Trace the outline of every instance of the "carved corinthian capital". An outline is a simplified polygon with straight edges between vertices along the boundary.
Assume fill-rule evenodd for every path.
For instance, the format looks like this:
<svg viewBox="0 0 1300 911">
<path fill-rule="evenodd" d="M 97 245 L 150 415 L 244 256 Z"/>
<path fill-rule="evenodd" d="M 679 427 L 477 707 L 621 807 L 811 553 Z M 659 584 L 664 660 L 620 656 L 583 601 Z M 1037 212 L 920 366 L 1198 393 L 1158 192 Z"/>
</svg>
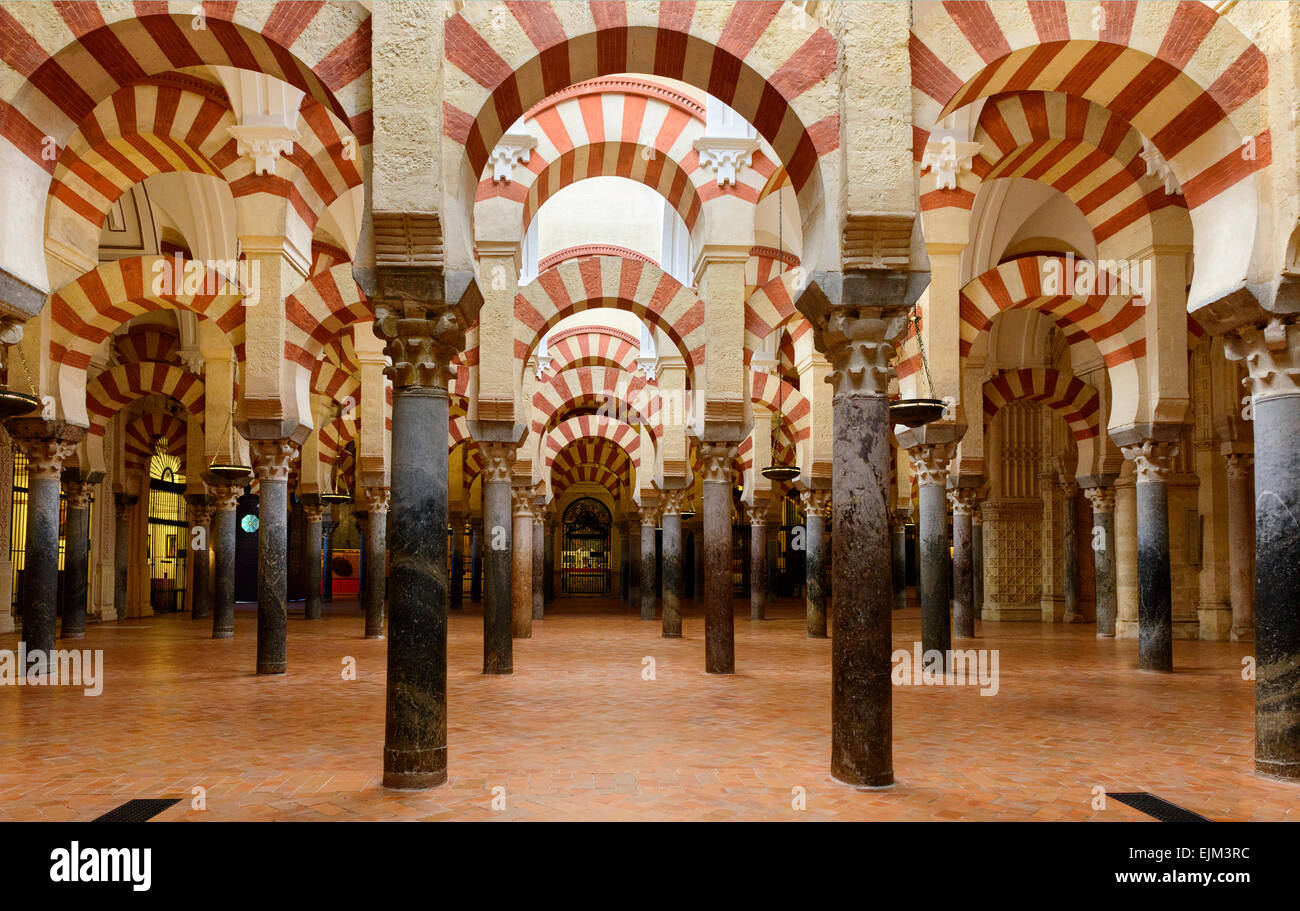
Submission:
<svg viewBox="0 0 1300 911">
<path fill-rule="evenodd" d="M 1125 458 L 1134 462 L 1136 471 L 1136 481 L 1140 483 L 1155 482 L 1166 483 L 1172 468 L 1172 461 L 1179 451 L 1179 444 L 1172 442 L 1165 442 L 1149 440 L 1143 440 L 1137 443 L 1121 447 L 1121 452 Z"/>
<path fill-rule="evenodd" d="M 954 516 L 973 516 L 979 499 L 979 492 L 977 488 L 969 487 L 958 487 L 948 491 L 947 495 L 952 507 Z"/>
<path fill-rule="evenodd" d="M 290 473 L 290 466 L 298 451 L 297 445 L 288 439 L 257 439 L 248 441 L 255 475 L 261 481 L 287 481 Z"/>
<path fill-rule="evenodd" d="M 660 506 L 663 515 L 680 515 L 686 498 L 691 493 L 690 489 L 683 488 L 660 491 Z"/>
<path fill-rule="evenodd" d="M 800 498 L 805 510 L 805 515 L 819 515 L 824 517 L 831 502 L 831 491 L 824 489 L 811 489 L 800 491 Z"/>
<path fill-rule="evenodd" d="M 9 420 L 8 429 L 14 442 L 28 459 L 29 479 L 58 479 L 66 462 L 75 452 L 77 445 L 85 435 L 85 429 L 60 421 L 48 421 L 38 418 L 23 418 Z"/>
<path fill-rule="evenodd" d="M 918 486 L 946 486 L 947 482 L 949 463 L 955 452 L 955 443 L 937 443 L 935 444 L 921 444 L 908 451 L 913 471 L 917 479 Z"/>
<path fill-rule="evenodd" d="M 517 445 L 513 443 L 499 442 L 479 442 L 478 446 L 485 463 L 482 471 L 483 483 L 504 482 L 509 483 L 513 466 L 516 458 Z"/>
<path fill-rule="evenodd" d="M 378 512 L 385 513 L 389 510 L 391 495 L 390 487 L 367 487 L 362 489 L 362 500 L 366 511 L 371 514 Z"/>
<path fill-rule="evenodd" d="M 63 491 L 65 495 L 68 509 L 74 509 L 85 510 L 89 508 L 91 495 L 93 487 L 90 483 L 78 481 L 68 481 L 63 484 Z"/>
<path fill-rule="evenodd" d="M 1084 493 L 1089 502 L 1093 514 L 1104 514 L 1113 513 L 1115 504 L 1115 496 L 1113 487 L 1106 486 L 1084 487 Z"/>
<path fill-rule="evenodd" d="M 895 354 L 895 344 L 905 331 L 905 318 L 872 308 L 857 308 L 830 314 L 817 334 L 818 346 L 830 360 L 832 368 L 830 379 L 835 395 L 886 395 L 894 370 L 890 363 Z"/>
<path fill-rule="evenodd" d="M 732 461 L 738 448 L 736 444 L 723 442 L 717 443 L 707 443 L 701 442 L 698 447 L 702 465 L 701 478 L 703 483 L 711 483 L 730 484 L 732 479 Z"/>
<path fill-rule="evenodd" d="M 385 340 L 385 353 L 393 362 L 383 370 L 396 387 L 429 387 L 445 390 L 451 377 L 451 362 L 463 348 L 465 337 L 463 322 L 456 311 L 448 309 L 431 318 L 405 318 L 383 306 L 377 306 L 374 330 L 377 336 Z"/>
<path fill-rule="evenodd" d="M 220 484 L 209 486 L 213 497 L 215 511 L 233 511 L 237 509 L 238 501 L 243 492 L 243 488 L 238 486 Z"/>
<path fill-rule="evenodd" d="M 1246 382 L 1255 399 L 1300 392 L 1300 323 L 1294 321 L 1284 322 L 1282 318 L 1276 316 L 1266 324 L 1245 327 L 1224 337 L 1225 354 L 1231 360 L 1245 360 L 1249 375 Z"/>
</svg>

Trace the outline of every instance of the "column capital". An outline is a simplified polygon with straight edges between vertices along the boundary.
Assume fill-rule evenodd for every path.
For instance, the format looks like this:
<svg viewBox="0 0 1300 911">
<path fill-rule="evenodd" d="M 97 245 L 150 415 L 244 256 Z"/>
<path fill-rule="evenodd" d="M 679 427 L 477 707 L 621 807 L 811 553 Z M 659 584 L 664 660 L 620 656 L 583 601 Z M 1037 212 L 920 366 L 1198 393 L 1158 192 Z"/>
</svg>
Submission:
<svg viewBox="0 0 1300 911">
<path fill-rule="evenodd" d="M 1115 494 L 1113 486 L 1093 486 L 1082 488 L 1094 514 L 1106 514 L 1114 512 L 1115 502 Z"/>
<path fill-rule="evenodd" d="M 81 481 L 68 481 L 63 483 L 63 491 L 66 498 L 67 508 L 85 510 L 89 508 L 91 495 L 93 488 L 92 483 Z"/>
<path fill-rule="evenodd" d="M 214 503 L 214 510 L 219 511 L 236 511 L 239 497 L 243 494 L 244 487 L 222 484 L 210 485 Z"/>
<path fill-rule="evenodd" d="M 385 375 L 391 379 L 395 388 L 414 387 L 429 387 L 445 390 L 451 378 L 451 362 L 464 347 L 465 335 L 463 320 L 455 310 L 448 308 L 432 317 L 413 317 L 402 315 L 407 308 L 403 301 L 376 302 L 375 334 L 385 341 L 384 353 L 393 362 L 384 368 Z"/>
<path fill-rule="evenodd" d="M 119 520 L 128 519 L 131 511 L 138 502 L 139 497 L 135 495 L 120 493 L 115 493 L 114 498 L 115 518 Z"/>
<path fill-rule="evenodd" d="M 1253 397 L 1258 399 L 1279 395 L 1292 395 L 1300 393 L 1300 324 L 1295 316 L 1281 317 L 1276 315 L 1265 323 L 1244 326 L 1224 336 L 1224 348 L 1227 359 L 1245 361 L 1248 372 L 1246 383 Z"/>
<path fill-rule="evenodd" d="M 211 520 L 214 508 L 206 504 L 191 504 L 189 508 L 190 520 L 191 525 L 197 526 L 207 527 Z"/>
<path fill-rule="evenodd" d="M 955 443 L 921 443 L 907 449 L 913 470 L 917 478 L 918 486 L 947 486 L 948 467 L 955 451 Z"/>
<path fill-rule="evenodd" d="M 659 519 L 659 509 L 657 505 L 646 505 L 641 508 L 639 515 L 642 528 L 654 528 L 658 525 Z"/>
<path fill-rule="evenodd" d="M 493 441 L 482 441 L 477 443 L 480 453 L 485 461 L 482 471 L 483 482 L 509 482 L 516 457 L 518 447 L 516 443 Z"/>
<path fill-rule="evenodd" d="M 85 436 L 86 430 L 63 421 L 46 421 L 40 418 L 15 418 L 8 421 L 7 428 L 14 442 L 28 459 L 29 479 L 58 479 L 68 458 L 74 454 L 77 446 Z"/>
<path fill-rule="evenodd" d="M 255 477 L 262 481 L 273 480 L 288 481 L 291 464 L 298 454 L 298 445 L 289 439 L 254 439 L 249 441 L 250 452 Z"/>
<path fill-rule="evenodd" d="M 517 518 L 523 517 L 532 519 L 534 510 L 536 494 L 536 488 L 531 485 L 511 486 L 512 515 Z"/>
<path fill-rule="evenodd" d="M 1079 487 L 1074 478 L 1067 475 L 1058 475 L 1058 483 L 1063 493 L 1068 497 L 1073 497 Z"/>
<path fill-rule="evenodd" d="M 824 489 L 806 489 L 799 492 L 800 500 L 804 507 L 806 515 L 814 514 L 824 516 L 831 503 L 831 491 Z"/>
<path fill-rule="evenodd" d="M 765 502 L 757 502 L 755 503 L 746 503 L 744 508 L 747 521 L 752 527 L 763 527 L 767 525 L 768 504 Z"/>
<path fill-rule="evenodd" d="M 906 326 L 906 316 L 870 307 L 854 307 L 829 313 L 815 333 L 818 348 L 825 353 L 831 365 L 829 379 L 834 395 L 887 395 L 889 384 L 895 372 L 891 362 L 896 353 L 895 344 L 903 336 Z"/>
<path fill-rule="evenodd" d="M 961 515 L 968 515 L 973 517 L 979 498 L 979 492 L 977 488 L 969 487 L 955 487 L 947 491 L 947 496 L 952 505 L 954 516 Z"/>
<path fill-rule="evenodd" d="M 677 489 L 665 489 L 660 491 L 660 507 L 663 515 L 680 515 L 686 499 L 692 491 L 688 488 L 679 488 Z"/>
<path fill-rule="evenodd" d="M 1250 453 L 1234 452 L 1224 454 L 1226 475 L 1228 480 L 1239 480 L 1251 477 L 1253 473 L 1254 456 Z"/>
<path fill-rule="evenodd" d="M 719 442 L 713 443 L 701 441 L 698 448 L 702 463 L 701 478 L 703 483 L 730 484 L 732 479 L 732 463 L 739 444 L 728 442 Z"/>
<path fill-rule="evenodd" d="M 365 510 L 369 513 L 380 512 L 385 514 L 389 509 L 391 498 L 391 490 L 387 487 L 364 487 L 361 492 L 364 502 Z"/>
<path fill-rule="evenodd" d="M 1145 439 L 1132 444 L 1120 447 L 1125 458 L 1135 463 L 1135 479 L 1138 483 L 1147 482 L 1166 482 L 1172 471 L 1172 461 L 1177 456 L 1180 447 L 1178 443 Z"/>
<path fill-rule="evenodd" d="M 308 523 L 318 522 L 322 521 L 326 510 L 328 507 L 324 504 L 303 502 L 303 509 L 304 515 Z"/>
</svg>

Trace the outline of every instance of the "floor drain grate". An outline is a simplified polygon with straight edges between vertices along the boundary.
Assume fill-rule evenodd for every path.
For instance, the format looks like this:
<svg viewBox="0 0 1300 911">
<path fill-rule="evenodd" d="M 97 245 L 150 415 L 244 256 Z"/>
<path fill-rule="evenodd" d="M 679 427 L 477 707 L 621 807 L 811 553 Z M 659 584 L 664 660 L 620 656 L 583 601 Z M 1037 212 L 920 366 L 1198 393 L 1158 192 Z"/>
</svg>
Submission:
<svg viewBox="0 0 1300 911">
<path fill-rule="evenodd" d="M 156 816 L 172 806 L 180 802 L 180 798 L 165 798 L 163 799 L 133 799 L 93 820 L 95 822 L 144 822 Z"/>
<path fill-rule="evenodd" d="M 1148 792 L 1112 793 L 1108 796 L 1134 808 L 1162 822 L 1209 822 L 1210 820 L 1191 811 L 1173 804 Z"/>
</svg>

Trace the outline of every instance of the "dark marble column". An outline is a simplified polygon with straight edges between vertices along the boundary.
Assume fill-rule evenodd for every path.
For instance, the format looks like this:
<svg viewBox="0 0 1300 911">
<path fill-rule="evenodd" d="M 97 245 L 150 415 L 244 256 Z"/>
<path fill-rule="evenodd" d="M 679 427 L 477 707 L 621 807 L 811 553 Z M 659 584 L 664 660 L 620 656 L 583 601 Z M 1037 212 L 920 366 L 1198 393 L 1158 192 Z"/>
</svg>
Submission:
<svg viewBox="0 0 1300 911">
<path fill-rule="evenodd" d="M 10 419 L 9 431 L 15 442 L 28 458 L 28 479 L 24 576 L 19 602 L 23 622 L 21 637 L 29 654 L 37 651 L 49 654 L 55 649 L 57 616 L 60 478 L 64 464 L 84 435 L 84 429 L 58 421 L 45 421 L 40 418 Z"/>
<path fill-rule="evenodd" d="M 945 669 L 951 644 L 950 589 L 950 559 L 947 513 L 947 494 L 948 464 L 953 455 L 953 442 L 926 442 L 918 431 L 907 431 L 899 434 L 910 454 L 914 473 L 918 482 L 922 647 L 924 652 L 937 651 L 944 655 Z"/>
<path fill-rule="evenodd" d="M 982 613 L 984 601 L 984 555 L 981 502 L 977 500 L 973 507 L 972 518 L 972 595 L 975 620 L 982 620 Z"/>
<path fill-rule="evenodd" d="M 1224 338 L 1228 357 L 1247 360 L 1253 413 L 1255 516 L 1255 583 L 1254 632 L 1256 667 L 1255 698 L 1255 766 L 1257 773 L 1272 778 L 1300 781 L 1300 608 L 1300 468 L 1300 352 L 1300 325 L 1291 317 L 1273 317 L 1265 326 L 1247 326 Z"/>
<path fill-rule="evenodd" d="M 516 486 L 511 488 L 513 523 L 511 557 L 511 638 L 531 638 L 532 628 L 532 592 L 533 588 L 532 575 L 533 550 L 532 537 L 532 514 L 536 491 L 532 486 Z"/>
<path fill-rule="evenodd" d="M 705 567 L 703 517 L 697 520 L 692 536 L 692 541 L 694 561 L 694 581 L 693 600 L 697 603 L 703 603 L 705 596 Z"/>
<path fill-rule="evenodd" d="M 976 496 L 976 487 L 958 487 L 947 492 L 953 508 L 953 635 L 959 638 L 975 638 L 975 627 L 973 544 L 973 512 Z"/>
<path fill-rule="evenodd" d="M 383 639 L 385 635 L 385 623 L 387 611 L 387 532 L 389 520 L 390 488 L 378 487 L 365 487 L 362 492 L 366 506 L 367 517 L 364 544 L 365 620 L 364 639 Z"/>
<path fill-rule="evenodd" d="M 1252 641 L 1254 637 L 1254 559 L 1256 542 L 1254 507 L 1251 489 L 1254 459 L 1249 453 L 1230 452 L 1225 454 L 1229 559 L 1229 587 L 1232 612 L 1231 640 L 1236 641 Z"/>
<path fill-rule="evenodd" d="M 532 514 L 532 569 L 531 573 L 532 589 L 531 597 L 532 619 L 537 620 L 544 619 L 545 611 L 545 576 L 546 568 L 545 549 L 547 534 L 546 520 L 547 508 L 545 504 L 534 502 Z"/>
<path fill-rule="evenodd" d="M 333 507 L 328 505 L 323 513 L 321 528 L 322 532 L 323 582 L 323 588 L 322 601 L 333 603 L 333 553 L 332 536 L 338 524 L 333 517 Z"/>
<path fill-rule="evenodd" d="M 470 565 L 471 573 L 471 601 L 476 603 L 481 602 L 483 593 L 482 581 L 483 557 L 483 526 L 482 519 L 473 519 L 471 523 Z"/>
<path fill-rule="evenodd" d="M 77 480 L 66 480 L 62 486 L 66 497 L 64 576 L 62 596 L 62 623 L 60 637 L 66 639 L 81 639 L 85 637 L 88 588 L 90 501 L 93 486 L 89 483 Z"/>
<path fill-rule="evenodd" d="M 409 302 L 409 294 L 429 292 L 417 282 L 415 289 L 407 288 L 403 305 L 418 316 L 404 316 L 397 303 L 386 304 L 381 290 L 376 306 L 375 333 L 386 341 L 385 352 L 393 364 L 385 370 L 393 383 L 390 540 L 392 558 L 388 629 L 384 787 L 412 789 L 433 787 L 447 780 L 447 609 L 448 439 L 450 362 L 464 342 L 460 317 L 451 309 L 432 319 L 423 319 L 430 311 Z M 434 272 L 430 282 L 440 284 L 441 272 Z M 405 274 L 421 276 L 424 270 L 412 269 Z M 386 272 L 381 272 L 379 285 L 383 290 Z"/>
<path fill-rule="evenodd" d="M 826 566 L 825 513 L 830 501 L 831 492 L 826 490 L 805 490 L 800 493 L 805 512 L 805 580 L 806 636 L 810 638 L 825 638 L 827 634 L 827 613 L 825 583 L 826 579 Z"/>
<path fill-rule="evenodd" d="M 465 521 L 463 516 L 452 515 L 450 522 L 451 529 L 450 540 L 450 568 L 448 600 L 450 609 L 457 610 L 462 609 L 463 595 L 464 567 L 464 535 Z"/>
<path fill-rule="evenodd" d="M 892 575 L 894 599 L 894 607 L 897 611 L 907 607 L 906 555 L 906 526 L 911 510 L 895 509 L 893 520 L 892 549 Z"/>
<path fill-rule="evenodd" d="M 549 603 L 555 599 L 555 570 L 554 549 L 556 533 L 558 523 L 549 514 L 545 527 L 546 533 L 544 539 L 544 565 L 543 588 L 545 602 Z"/>
<path fill-rule="evenodd" d="M 767 595 L 767 554 L 766 525 L 768 504 L 765 500 L 752 504 L 746 504 L 746 516 L 750 529 L 750 621 L 760 621 L 766 619 Z"/>
<path fill-rule="evenodd" d="M 304 613 L 305 619 L 311 620 L 320 619 L 322 615 L 322 593 L 323 545 L 322 519 L 326 508 L 319 503 L 317 495 L 304 495 L 304 514 L 306 525 L 304 546 L 305 578 L 305 592 Z"/>
<path fill-rule="evenodd" d="M 843 275 L 843 300 L 830 302 L 814 283 L 799 301 L 799 309 L 816 322 L 818 348 L 831 360 L 833 397 L 832 507 L 835 532 L 832 544 L 832 621 L 831 770 L 833 778 L 854 786 L 881 787 L 893 784 L 892 737 L 891 631 L 893 596 L 888 497 L 891 449 L 888 388 L 892 375 L 893 340 L 901 336 L 905 325 L 901 300 L 893 301 L 892 281 L 884 285 L 860 273 Z M 864 304 L 877 298 L 891 305 L 887 312 Z"/>
<path fill-rule="evenodd" d="M 1080 610 L 1079 577 L 1079 568 L 1077 548 L 1077 484 L 1069 478 L 1061 478 L 1061 485 L 1063 496 L 1063 585 L 1065 601 L 1064 623 L 1080 623 L 1086 620 Z"/>
<path fill-rule="evenodd" d="M 115 493 L 114 498 L 115 521 L 114 534 L 114 608 L 119 619 L 125 619 L 127 615 L 127 601 L 130 546 L 131 514 L 138 500 L 138 496 L 121 493 Z"/>
<path fill-rule="evenodd" d="M 625 604 L 630 609 L 639 610 L 641 570 L 640 543 L 641 540 L 639 518 L 635 521 L 629 520 L 625 525 L 625 536 L 628 564 L 628 591 Z"/>
<path fill-rule="evenodd" d="M 652 621 L 656 619 L 657 579 L 657 566 L 656 527 L 658 516 L 656 505 L 646 504 L 641 509 L 639 592 L 638 603 L 641 621 Z"/>
<path fill-rule="evenodd" d="M 683 589 L 683 568 L 681 518 L 682 504 L 688 491 L 683 489 L 663 490 L 661 503 L 663 511 L 662 519 L 663 537 L 663 581 L 662 638 L 682 638 L 681 602 Z"/>
<path fill-rule="evenodd" d="M 508 674 L 513 672 L 512 614 L 513 541 L 511 493 L 511 471 L 518 448 L 513 444 L 498 442 L 480 442 L 479 446 L 485 462 L 482 473 L 485 547 L 484 600 L 484 674 Z"/>
<path fill-rule="evenodd" d="M 287 586 L 288 542 L 287 532 L 288 502 L 287 486 L 291 463 L 297 453 L 297 445 L 286 439 L 255 439 L 249 441 L 255 477 L 258 481 L 259 510 L 258 545 L 257 675 L 284 674 L 287 669 Z"/>
<path fill-rule="evenodd" d="M 234 631 L 236 537 L 236 525 L 238 500 L 245 490 L 241 487 L 209 482 L 214 502 L 212 543 L 214 558 L 213 583 L 213 639 L 233 639 Z"/>
<path fill-rule="evenodd" d="M 1172 653 L 1173 630 L 1167 483 L 1172 461 L 1178 451 L 1177 443 L 1149 440 L 1121 447 L 1125 457 L 1135 462 L 1138 530 L 1139 634 L 1139 669 L 1168 672 L 1173 670 Z"/>
<path fill-rule="evenodd" d="M 212 602 L 211 558 L 212 510 L 207 494 L 197 494 L 186 497 L 191 500 L 190 513 L 191 529 L 189 537 L 189 559 L 193 561 L 191 580 L 191 619 L 210 619 Z M 196 536 L 195 530 L 202 530 Z"/>
<path fill-rule="evenodd" d="M 734 674 L 734 631 L 732 565 L 732 461 L 737 448 L 735 444 L 700 442 L 699 448 L 702 464 L 703 502 L 705 641 L 706 672 L 717 674 Z"/>
<path fill-rule="evenodd" d="M 1084 492 L 1089 501 L 1093 518 L 1091 546 L 1094 552 L 1094 570 L 1096 609 L 1096 635 L 1100 638 L 1113 638 L 1116 632 L 1117 604 L 1114 513 L 1115 499 L 1113 486 L 1097 486 L 1084 487 Z"/>
<path fill-rule="evenodd" d="M 366 612 L 369 594 L 367 581 L 368 573 L 368 548 L 369 518 L 364 508 L 364 499 L 359 493 L 354 497 L 352 516 L 358 530 L 358 586 L 357 590 L 358 606 L 363 616 Z"/>
</svg>

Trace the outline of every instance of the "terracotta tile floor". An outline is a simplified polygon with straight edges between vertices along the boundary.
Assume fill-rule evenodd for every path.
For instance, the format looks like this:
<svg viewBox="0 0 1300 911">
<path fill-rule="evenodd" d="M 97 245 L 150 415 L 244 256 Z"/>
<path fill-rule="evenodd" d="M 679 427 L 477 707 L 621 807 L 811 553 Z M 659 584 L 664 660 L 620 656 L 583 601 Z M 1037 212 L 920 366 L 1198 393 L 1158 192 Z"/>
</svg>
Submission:
<svg viewBox="0 0 1300 911">
<path fill-rule="evenodd" d="M 710 677 L 703 672 L 702 616 L 688 608 L 683 641 L 661 640 L 658 627 L 605 603 L 561 601 L 528 641 L 517 641 L 513 677 L 481 676 L 481 616 L 472 604 L 450 620 L 450 782 L 428 792 L 389 792 L 379 786 L 384 718 L 385 643 L 365 640 L 355 604 L 333 604 L 323 622 L 290 618 L 289 675 L 273 679 L 254 676 L 255 616 L 241 606 L 233 641 L 208 640 L 209 622 L 165 615 L 91 627 L 82 647 L 105 649 L 106 689 L 94 699 L 73 688 L 0 688 L 0 820 L 90 819 L 133 797 L 186 797 L 158 819 L 535 819 L 878 819 L 913 820 L 1059 819 L 1144 820 L 1148 817 L 1111 799 L 1103 812 L 1092 810 L 1094 785 L 1113 791 L 1146 790 L 1214 819 L 1300 820 L 1300 787 L 1264 781 L 1252 775 L 1252 687 L 1239 676 L 1244 644 L 1176 642 L 1172 677 L 1136 672 L 1136 641 L 1098 641 L 1088 626 L 981 623 L 979 646 L 1000 649 L 1000 693 L 982 698 L 974 687 L 895 688 L 895 788 L 858 792 L 829 780 L 829 642 L 804 639 L 801 605 L 783 601 L 766 623 L 749 622 L 746 604 L 737 603 L 735 677 Z M 910 650 L 920 631 L 914 608 L 895 614 L 894 647 Z M 189 796 L 196 785 L 206 789 L 206 811 L 192 811 Z M 356 658 L 357 680 L 340 679 L 344 656 Z M 642 680 L 644 656 L 654 657 L 657 680 Z M 506 809 L 492 809 L 495 786 L 505 787 Z M 791 809 L 796 786 L 806 793 L 806 810 Z M 5 635 L 0 648 L 16 649 L 16 636 Z"/>
</svg>

